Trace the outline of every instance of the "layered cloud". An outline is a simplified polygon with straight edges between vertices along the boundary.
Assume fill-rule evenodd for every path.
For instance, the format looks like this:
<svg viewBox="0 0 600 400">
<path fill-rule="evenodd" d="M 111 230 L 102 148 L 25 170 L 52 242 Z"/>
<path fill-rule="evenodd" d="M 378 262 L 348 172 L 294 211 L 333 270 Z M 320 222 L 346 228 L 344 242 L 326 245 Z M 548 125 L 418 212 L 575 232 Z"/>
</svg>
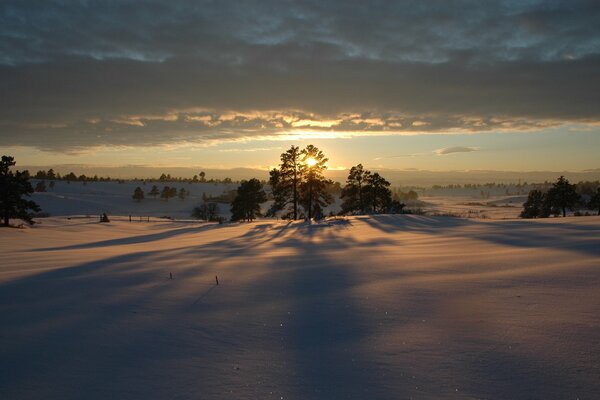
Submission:
<svg viewBox="0 0 600 400">
<path fill-rule="evenodd" d="M 73 149 L 101 145 L 157 145 L 177 143 L 207 144 L 258 138 L 288 138 L 298 135 L 334 136 L 536 130 L 568 123 L 597 124 L 600 120 L 600 5 L 594 1 L 538 2 L 404 2 L 400 5 L 342 1 L 300 2 L 263 1 L 194 3 L 169 1 L 104 3 L 43 1 L 39 2 L 5 1 L 0 7 L 0 145 L 23 145 L 49 149 Z"/>
</svg>

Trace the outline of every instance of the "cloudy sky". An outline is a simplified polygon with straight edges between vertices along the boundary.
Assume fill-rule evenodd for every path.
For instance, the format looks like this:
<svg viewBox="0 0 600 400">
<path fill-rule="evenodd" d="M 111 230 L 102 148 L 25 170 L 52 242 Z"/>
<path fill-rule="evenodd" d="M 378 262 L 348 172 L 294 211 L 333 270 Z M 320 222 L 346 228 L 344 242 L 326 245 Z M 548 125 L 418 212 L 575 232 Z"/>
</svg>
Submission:
<svg viewBox="0 0 600 400">
<path fill-rule="evenodd" d="M 0 4 L 0 148 L 25 165 L 80 163 L 103 165 L 148 164 L 218 167 L 268 167 L 276 164 L 279 152 L 293 144 L 315 143 L 329 155 L 331 168 L 348 167 L 359 162 L 377 168 L 540 170 L 580 170 L 600 168 L 600 1 L 350 1 L 101 1 L 3 0 Z"/>
</svg>

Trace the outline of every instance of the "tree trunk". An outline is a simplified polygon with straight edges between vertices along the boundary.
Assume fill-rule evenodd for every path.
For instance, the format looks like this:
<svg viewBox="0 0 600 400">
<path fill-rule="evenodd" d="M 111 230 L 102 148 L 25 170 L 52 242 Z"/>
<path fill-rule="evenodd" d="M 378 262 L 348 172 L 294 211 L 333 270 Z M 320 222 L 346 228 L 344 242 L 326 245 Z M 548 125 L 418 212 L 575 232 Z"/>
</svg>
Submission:
<svg viewBox="0 0 600 400">
<path fill-rule="evenodd" d="M 566 209 L 564 206 L 562 209 L 563 217 L 566 217 Z"/>
<path fill-rule="evenodd" d="M 313 196 L 312 189 L 312 184 L 310 184 L 309 187 L 308 212 L 308 216 L 309 222 L 312 218 L 312 194 Z"/>
<path fill-rule="evenodd" d="M 297 196 L 297 178 L 296 165 L 294 165 L 294 174 L 293 185 L 294 183 L 293 192 L 293 206 L 294 220 L 297 220 L 298 216 L 297 215 L 297 207 L 298 203 Z"/>
</svg>

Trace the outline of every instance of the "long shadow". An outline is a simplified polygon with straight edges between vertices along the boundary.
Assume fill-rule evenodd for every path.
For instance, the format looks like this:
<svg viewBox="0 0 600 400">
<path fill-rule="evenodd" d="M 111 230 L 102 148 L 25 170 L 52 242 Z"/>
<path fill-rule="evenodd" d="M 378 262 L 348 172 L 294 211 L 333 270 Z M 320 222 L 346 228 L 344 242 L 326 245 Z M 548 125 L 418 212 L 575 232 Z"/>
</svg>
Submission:
<svg viewBox="0 0 600 400">
<path fill-rule="evenodd" d="M 131 236 L 120 238 L 74 245 L 32 249 L 33 252 L 84 249 L 125 245 L 146 243 L 165 239 L 189 233 L 194 233 L 209 229 L 214 229 L 218 227 L 217 225 L 204 225 L 200 226 L 187 227 L 169 230 L 151 234 L 135 236 Z"/>
<path fill-rule="evenodd" d="M 600 237 L 600 226 L 596 225 L 589 226 L 562 222 L 538 221 L 487 221 L 483 222 L 451 217 L 425 217 L 405 215 L 379 215 L 360 219 L 374 228 L 387 233 L 410 232 L 437 235 L 450 235 L 491 242 L 502 245 L 527 248 L 548 248 L 587 253 L 595 256 L 600 255 L 600 249 L 595 238 Z"/>
<path fill-rule="evenodd" d="M 282 325 L 282 351 L 292 365 L 288 376 L 289 384 L 297 389 L 292 397 L 307 399 L 363 399 L 367 398 L 388 399 L 407 398 L 407 394 L 391 389 L 394 376 L 383 376 L 381 367 L 364 346 L 372 331 L 370 320 L 357 305 L 351 295 L 352 288 L 356 285 L 350 268 L 335 261 L 332 252 L 363 248 L 368 249 L 389 243 L 381 240 L 358 241 L 339 235 L 339 229 L 347 228 L 346 223 L 338 226 L 316 225 L 300 225 L 295 235 L 287 235 L 277 246 L 293 249 L 295 256 L 277 257 L 267 266 L 274 274 L 286 273 L 285 287 L 280 288 L 289 304 L 289 311 Z M 317 234 L 327 236 L 316 244 L 313 240 Z M 267 281 L 260 284 L 267 286 L 276 285 Z"/>
</svg>

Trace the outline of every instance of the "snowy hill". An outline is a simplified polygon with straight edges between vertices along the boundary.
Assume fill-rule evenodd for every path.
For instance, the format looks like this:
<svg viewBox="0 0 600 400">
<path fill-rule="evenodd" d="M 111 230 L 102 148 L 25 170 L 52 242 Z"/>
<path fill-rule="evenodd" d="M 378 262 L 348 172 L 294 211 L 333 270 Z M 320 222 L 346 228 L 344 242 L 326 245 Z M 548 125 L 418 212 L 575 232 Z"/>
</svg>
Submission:
<svg viewBox="0 0 600 400">
<path fill-rule="evenodd" d="M 202 202 L 203 195 L 210 196 L 219 196 L 225 191 L 237 189 L 238 184 L 227 184 L 172 182 L 149 182 L 144 185 L 143 181 L 105 182 L 87 182 L 85 185 L 81 182 L 56 181 L 54 189 L 50 189 L 46 192 L 36 193 L 31 198 L 42 207 L 43 212 L 48 213 L 52 216 L 77 215 L 98 215 L 105 212 L 110 215 L 159 216 L 169 216 L 175 218 L 189 218 L 192 210 Z M 157 186 L 160 191 L 165 186 L 174 187 L 178 190 L 182 188 L 190 192 L 189 196 L 182 200 L 176 197 L 165 201 L 158 196 L 154 198 L 148 195 L 153 185 Z M 145 199 L 140 202 L 134 201 L 132 197 L 134 189 L 139 186 L 145 191 Z M 219 206 L 222 215 L 229 216 L 229 204 L 222 202 Z M 33 180 L 34 187 L 37 181 Z"/>
<path fill-rule="evenodd" d="M 600 217 L 497 221 L 404 215 L 348 218 L 314 224 L 262 221 L 250 224 L 217 224 L 172 222 L 131 222 L 119 217 L 104 225 L 93 219 L 49 218 L 29 229 L 0 229 L 0 338 L 0 398 L 5 399 L 290 399 L 593 399 L 599 394 L 600 332 Z"/>
</svg>

